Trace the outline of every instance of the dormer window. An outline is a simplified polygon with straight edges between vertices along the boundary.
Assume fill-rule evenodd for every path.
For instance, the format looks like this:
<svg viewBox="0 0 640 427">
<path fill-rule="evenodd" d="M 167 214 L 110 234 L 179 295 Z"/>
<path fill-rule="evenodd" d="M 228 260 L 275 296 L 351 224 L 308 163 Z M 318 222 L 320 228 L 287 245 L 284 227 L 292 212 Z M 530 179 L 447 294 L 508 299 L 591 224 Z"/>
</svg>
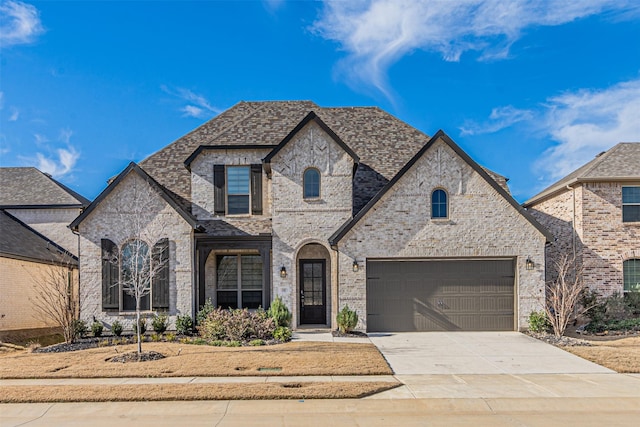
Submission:
<svg viewBox="0 0 640 427">
<path fill-rule="evenodd" d="M 214 165 L 214 213 L 217 215 L 246 215 L 250 214 L 257 215 L 262 215 L 262 167 L 259 163 L 250 165 Z"/>
<path fill-rule="evenodd" d="M 320 172 L 315 168 L 309 168 L 304 172 L 303 179 L 303 196 L 305 199 L 318 198 L 320 197 Z"/>
<path fill-rule="evenodd" d="M 432 219 L 444 219 L 448 218 L 448 200 L 447 193 L 442 189 L 437 189 L 433 191 L 431 198 L 431 207 L 432 213 L 431 215 Z"/>
<path fill-rule="evenodd" d="M 231 166 L 227 168 L 227 215 L 249 214 L 250 204 L 250 170 L 249 166 Z"/>
</svg>

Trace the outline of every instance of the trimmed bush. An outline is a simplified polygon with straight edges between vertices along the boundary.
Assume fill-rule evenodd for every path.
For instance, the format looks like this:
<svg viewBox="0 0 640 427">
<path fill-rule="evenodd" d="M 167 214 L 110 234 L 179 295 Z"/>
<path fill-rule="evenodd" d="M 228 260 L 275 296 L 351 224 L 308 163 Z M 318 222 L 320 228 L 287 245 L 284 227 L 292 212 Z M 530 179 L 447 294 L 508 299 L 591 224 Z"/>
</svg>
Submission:
<svg viewBox="0 0 640 427">
<path fill-rule="evenodd" d="M 82 338 L 86 335 L 88 331 L 88 327 L 86 322 L 83 320 L 74 320 L 72 323 L 73 332 L 74 338 Z"/>
<path fill-rule="evenodd" d="M 194 326 L 192 318 L 187 314 L 183 315 L 178 315 L 176 319 L 176 333 L 182 335 L 192 335 Z"/>
<path fill-rule="evenodd" d="M 291 321 L 292 315 L 287 306 L 283 302 L 280 296 L 279 296 L 274 299 L 267 313 L 269 317 L 273 318 L 275 322 L 277 327 L 283 326 L 285 327 L 289 327 Z"/>
<path fill-rule="evenodd" d="M 159 314 L 161 315 L 155 315 L 152 319 L 152 327 L 155 332 L 159 334 L 161 334 L 165 332 L 167 328 L 168 324 L 168 316 L 164 314 Z"/>
<path fill-rule="evenodd" d="M 273 334 L 276 327 L 274 320 L 266 315 L 265 310 L 258 310 L 255 312 L 250 312 L 246 309 L 225 310 L 218 308 L 208 314 L 207 318 L 201 321 L 197 328 L 201 337 L 208 341 L 216 341 L 216 340 L 244 342 L 253 339 L 269 340 L 273 338 Z"/>
<path fill-rule="evenodd" d="M 209 316 L 209 314 L 215 311 L 217 307 L 214 307 L 210 298 L 208 298 L 205 302 L 205 303 L 202 307 L 196 314 L 196 325 L 198 326 L 202 324 Z"/>
<path fill-rule="evenodd" d="M 278 326 L 273 333 L 273 338 L 278 341 L 282 342 L 286 342 L 290 340 L 292 335 L 292 332 L 290 328 L 285 326 Z"/>
<path fill-rule="evenodd" d="M 339 329 L 341 333 L 347 333 L 353 330 L 357 324 L 358 320 L 358 316 L 356 312 L 348 307 L 348 305 L 345 305 L 342 310 L 341 309 L 336 318 Z"/>
<path fill-rule="evenodd" d="M 123 327 L 121 323 L 117 320 L 116 320 L 112 323 L 111 327 L 111 331 L 114 335 L 119 337 L 122 333 L 123 331 Z"/>
<path fill-rule="evenodd" d="M 142 317 L 141 317 L 139 321 L 140 333 L 140 335 L 144 335 L 147 329 L 147 322 L 146 318 Z M 134 322 L 133 329 L 134 334 L 137 334 L 137 326 Z"/>
<path fill-rule="evenodd" d="M 545 333 L 551 331 L 551 324 L 545 312 L 540 312 L 534 311 L 530 313 L 528 320 L 529 326 L 529 330 L 536 333 Z"/>
<path fill-rule="evenodd" d="M 93 337 L 98 337 L 102 336 L 103 328 L 103 324 L 97 320 L 92 323 L 91 328 L 92 334 L 95 336 Z"/>
</svg>

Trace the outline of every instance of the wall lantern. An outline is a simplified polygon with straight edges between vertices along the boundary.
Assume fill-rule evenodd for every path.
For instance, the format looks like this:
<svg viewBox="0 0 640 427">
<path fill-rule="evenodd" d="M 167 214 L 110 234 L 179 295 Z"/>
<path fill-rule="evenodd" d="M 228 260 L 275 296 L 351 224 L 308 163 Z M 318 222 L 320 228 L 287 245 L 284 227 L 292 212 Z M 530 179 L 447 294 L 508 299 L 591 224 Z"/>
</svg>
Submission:
<svg viewBox="0 0 640 427">
<path fill-rule="evenodd" d="M 359 266 L 356 260 L 354 260 L 353 263 L 352 267 L 353 271 L 354 272 L 358 272 L 359 270 Z"/>
<path fill-rule="evenodd" d="M 526 269 L 529 270 L 534 270 L 535 266 L 535 264 L 531 259 L 529 256 L 526 260 Z"/>
<path fill-rule="evenodd" d="M 280 270 L 280 277 L 282 278 L 286 278 L 287 276 L 287 271 L 285 267 L 286 266 L 282 266 Z"/>
</svg>

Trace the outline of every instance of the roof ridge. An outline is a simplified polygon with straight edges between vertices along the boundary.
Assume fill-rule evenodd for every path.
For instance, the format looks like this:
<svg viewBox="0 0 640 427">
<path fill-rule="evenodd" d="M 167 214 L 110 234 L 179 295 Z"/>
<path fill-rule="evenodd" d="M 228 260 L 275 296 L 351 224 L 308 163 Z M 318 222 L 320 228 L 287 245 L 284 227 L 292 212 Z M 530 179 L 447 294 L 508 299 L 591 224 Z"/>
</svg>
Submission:
<svg viewBox="0 0 640 427">
<path fill-rule="evenodd" d="M 39 170 L 40 169 L 34 168 L 39 172 L 63 190 L 73 197 L 85 207 L 90 204 L 90 200 L 81 195 L 55 179 L 50 175 Z"/>
<path fill-rule="evenodd" d="M 598 166 L 607 158 L 618 148 L 620 144 L 616 144 L 616 145 L 607 150 L 596 155 L 594 159 L 584 166 L 588 166 L 582 174 L 581 176 L 577 176 L 576 178 L 586 177 L 594 168 Z"/>
</svg>

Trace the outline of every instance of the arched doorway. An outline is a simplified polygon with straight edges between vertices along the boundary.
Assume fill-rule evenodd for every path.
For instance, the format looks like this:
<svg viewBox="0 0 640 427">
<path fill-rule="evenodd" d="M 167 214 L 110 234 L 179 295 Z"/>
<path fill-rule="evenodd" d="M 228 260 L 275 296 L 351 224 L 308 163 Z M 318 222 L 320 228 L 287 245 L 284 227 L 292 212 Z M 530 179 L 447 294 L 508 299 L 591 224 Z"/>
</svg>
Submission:
<svg viewBox="0 0 640 427">
<path fill-rule="evenodd" d="M 299 321 L 300 325 L 308 325 L 312 324 L 323 325 L 328 325 L 331 311 L 331 297 L 330 293 L 331 287 L 331 275 L 330 256 L 329 252 L 323 245 L 315 243 L 310 243 L 305 245 L 298 251 L 297 260 L 298 271 Z"/>
</svg>

